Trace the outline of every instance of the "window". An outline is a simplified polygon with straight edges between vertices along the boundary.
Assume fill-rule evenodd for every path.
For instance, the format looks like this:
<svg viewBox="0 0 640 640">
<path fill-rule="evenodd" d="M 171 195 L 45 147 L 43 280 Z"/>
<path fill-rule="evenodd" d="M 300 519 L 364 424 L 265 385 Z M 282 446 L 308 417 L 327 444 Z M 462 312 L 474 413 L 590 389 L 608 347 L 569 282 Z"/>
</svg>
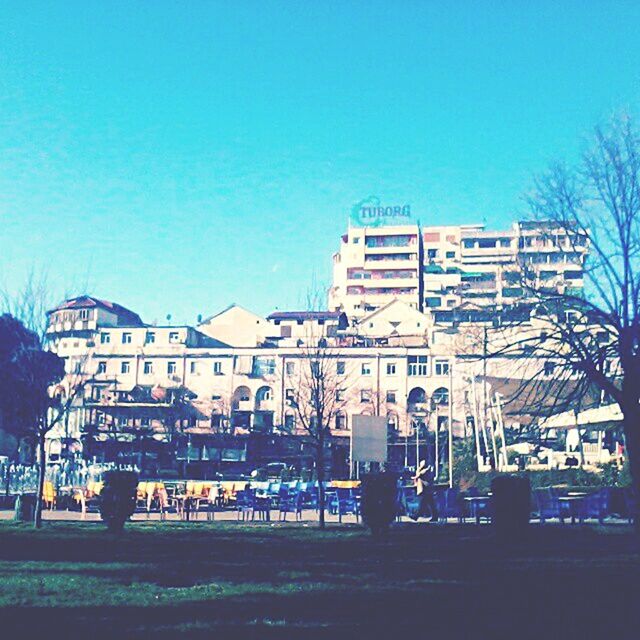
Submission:
<svg viewBox="0 0 640 640">
<path fill-rule="evenodd" d="M 141 418 L 141 426 L 145 426 L 146 427 L 150 426 L 150 418 L 146 417 L 142 417 L 144 418 Z"/>
<path fill-rule="evenodd" d="M 122 335 L 122 344 L 130 344 L 132 339 L 132 337 L 131 333 L 127 332 L 124 332 Z"/>
<path fill-rule="evenodd" d="M 354 237 L 353 240 L 353 244 L 359 244 L 360 240 L 360 238 L 356 237 Z"/>
<path fill-rule="evenodd" d="M 99 387 L 93 387 L 91 396 L 94 401 L 98 401 L 101 399 L 102 395 L 102 389 Z"/>
<path fill-rule="evenodd" d="M 176 370 L 176 362 L 174 361 L 169 361 L 167 364 L 167 373 L 170 374 L 175 374 Z"/>
<path fill-rule="evenodd" d="M 435 360 L 435 366 L 434 364 L 435 372 L 435 376 L 445 376 L 449 375 L 450 365 L 448 360 Z"/>
<path fill-rule="evenodd" d="M 386 402 L 391 404 L 395 404 L 396 402 L 396 391 L 387 391 L 386 396 Z"/>
<path fill-rule="evenodd" d="M 285 396 L 286 400 L 290 402 L 294 401 L 295 398 L 294 393 L 294 389 L 288 387 L 285 391 Z"/>
<path fill-rule="evenodd" d="M 153 373 L 153 363 L 150 361 L 145 361 L 143 365 L 143 373 L 148 375 Z"/>
<path fill-rule="evenodd" d="M 213 373 L 216 375 L 221 375 L 222 373 L 222 362 L 220 361 L 214 361 L 213 364 Z"/>
<path fill-rule="evenodd" d="M 177 332 L 173 332 L 173 331 L 169 333 L 169 342 L 172 343 L 177 343 L 179 340 L 179 333 Z"/>
<path fill-rule="evenodd" d="M 286 414 L 285 417 L 285 429 L 290 432 L 294 430 L 296 425 L 295 415 L 291 414 Z"/>
<path fill-rule="evenodd" d="M 89 319 L 89 315 L 90 313 L 88 309 L 83 309 L 81 310 L 80 311 L 79 316 L 81 320 L 87 320 Z"/>
<path fill-rule="evenodd" d="M 455 258 L 455 251 L 447 251 L 446 254 L 446 258 L 451 259 Z"/>
<path fill-rule="evenodd" d="M 147 344 L 154 344 L 155 342 L 155 333 L 150 331 L 146 333 L 145 342 Z"/>
<path fill-rule="evenodd" d="M 345 373 L 345 362 L 343 361 L 338 361 L 336 367 L 337 375 L 344 375 Z"/>
<path fill-rule="evenodd" d="M 261 377 L 267 375 L 275 375 L 275 359 L 271 358 L 256 356 L 253 360 L 252 376 L 257 377 Z"/>
<path fill-rule="evenodd" d="M 440 387 L 434 391 L 432 398 L 436 405 L 440 405 L 444 405 L 442 404 L 448 405 L 449 401 L 449 394 L 448 389 L 444 388 L 445 387 Z"/>
<path fill-rule="evenodd" d="M 124 374 L 125 374 L 130 372 L 130 363 L 127 361 L 123 361 L 121 364 L 121 373 Z"/>
<path fill-rule="evenodd" d="M 394 362 L 392 363 L 387 363 L 386 368 L 386 373 L 391 376 L 396 375 L 396 363 Z"/>
<path fill-rule="evenodd" d="M 285 368 L 286 372 L 286 375 L 290 375 L 288 376 L 294 375 L 295 371 L 295 363 L 293 362 L 286 362 Z"/>
<path fill-rule="evenodd" d="M 361 364 L 361 373 L 363 376 L 367 376 L 371 375 L 371 364 L 370 362 L 366 362 Z"/>
<path fill-rule="evenodd" d="M 336 395 L 336 401 L 340 402 L 343 401 L 344 401 L 344 390 L 340 389 L 339 388 L 336 392 L 335 397 Z"/>
<path fill-rule="evenodd" d="M 347 424 L 346 415 L 343 413 L 340 413 L 336 414 L 335 422 L 335 426 L 336 430 L 346 430 L 347 428 Z"/>
<path fill-rule="evenodd" d="M 106 361 L 102 361 L 98 362 L 97 372 L 98 374 L 102 374 L 106 373 L 107 364 Z"/>
<path fill-rule="evenodd" d="M 192 374 L 196 374 L 197 372 L 197 363 L 194 361 L 193 360 L 190 364 L 190 373 Z"/>
<path fill-rule="evenodd" d="M 436 249 L 428 249 L 427 252 L 427 256 L 429 259 L 433 259 L 437 258 L 438 254 L 438 250 Z"/>
<path fill-rule="evenodd" d="M 553 373 L 555 369 L 555 363 L 548 361 L 544 363 L 544 374 L 548 376 L 553 375 Z"/>
<path fill-rule="evenodd" d="M 101 344 L 109 344 L 110 342 L 110 334 L 106 333 L 101 333 L 100 340 Z"/>
<path fill-rule="evenodd" d="M 360 395 L 362 404 L 363 403 L 370 402 L 371 400 L 371 390 L 369 389 L 362 389 Z"/>
<path fill-rule="evenodd" d="M 428 356 L 408 356 L 408 376 L 428 376 Z"/>
</svg>

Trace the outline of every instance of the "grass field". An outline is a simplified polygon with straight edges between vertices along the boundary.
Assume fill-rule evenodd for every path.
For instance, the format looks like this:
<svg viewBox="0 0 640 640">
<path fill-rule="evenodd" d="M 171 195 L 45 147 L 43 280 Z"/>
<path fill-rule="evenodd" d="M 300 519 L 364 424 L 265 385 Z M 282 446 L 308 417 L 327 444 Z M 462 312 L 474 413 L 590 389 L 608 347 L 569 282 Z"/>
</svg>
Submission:
<svg viewBox="0 0 640 640">
<path fill-rule="evenodd" d="M 332 528 L 324 532 L 298 525 L 239 524 L 231 523 L 141 523 L 129 526 L 121 539 L 108 535 L 99 524 L 48 523 L 40 532 L 23 525 L 0 524 L 0 631 L 19 631 L 21 637 L 109 637 L 175 637 L 178 633 L 206 637 L 310 637 L 320 633 L 342 638 L 358 632 L 382 636 L 409 633 L 427 637 L 549 637 L 640 637 L 640 556 L 635 538 L 627 527 L 533 527 L 525 539 L 507 545 L 494 541 L 490 527 L 463 526 L 407 525 L 393 529 L 385 540 L 374 540 L 359 526 Z"/>
</svg>

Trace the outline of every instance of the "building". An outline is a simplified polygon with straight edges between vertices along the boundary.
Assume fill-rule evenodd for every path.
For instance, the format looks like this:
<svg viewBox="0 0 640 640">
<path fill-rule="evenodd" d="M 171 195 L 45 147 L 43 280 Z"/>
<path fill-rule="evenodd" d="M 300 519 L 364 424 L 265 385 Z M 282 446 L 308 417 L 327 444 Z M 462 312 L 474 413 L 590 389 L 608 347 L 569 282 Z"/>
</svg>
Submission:
<svg viewBox="0 0 640 640">
<path fill-rule="evenodd" d="M 342 237 L 339 251 L 333 257 L 333 284 L 329 293 L 329 309 L 359 318 L 382 307 L 393 300 L 400 300 L 417 310 L 495 309 L 526 304 L 540 295 L 570 291 L 580 296 L 583 286 L 583 267 L 588 248 L 586 238 L 545 222 L 517 222 L 511 229 L 503 231 L 487 231 L 483 225 L 437 226 L 422 226 L 418 223 L 398 226 L 352 224 Z"/>
<path fill-rule="evenodd" d="M 190 468 L 216 469 L 229 464 L 258 464 L 260 459 L 252 459 L 259 441 L 262 452 L 300 464 L 310 454 L 293 400 L 311 366 L 316 347 L 330 362 L 337 403 L 331 414 L 332 459 L 339 470 L 347 465 L 351 424 L 355 415 L 382 415 L 387 419 L 391 457 L 399 466 L 445 442 L 450 424 L 456 437 L 471 433 L 476 422 L 492 420 L 503 378 L 527 378 L 537 375 L 536 368 L 511 357 L 488 361 L 482 359 L 483 333 L 495 325 L 495 315 L 453 321 L 449 311 L 420 310 L 396 299 L 350 324 L 342 312 L 275 312 L 266 319 L 234 305 L 197 326 L 148 326 L 133 312 L 123 311 L 117 319 L 101 310 L 122 309 L 113 303 L 88 298 L 65 302 L 49 314 L 49 345 L 67 361 L 68 388 L 76 381 L 83 387 L 69 419 L 50 435 L 60 452 L 70 442 L 88 458 L 134 463 L 151 473 L 180 464 Z M 506 425 L 520 425 L 527 417 L 505 407 Z M 524 318 L 530 331 L 541 331 L 534 318 Z M 74 317 L 59 316 L 72 308 Z M 517 331 L 523 331 L 522 318 L 518 318 Z M 83 309 L 93 314 L 84 319 Z"/>
</svg>

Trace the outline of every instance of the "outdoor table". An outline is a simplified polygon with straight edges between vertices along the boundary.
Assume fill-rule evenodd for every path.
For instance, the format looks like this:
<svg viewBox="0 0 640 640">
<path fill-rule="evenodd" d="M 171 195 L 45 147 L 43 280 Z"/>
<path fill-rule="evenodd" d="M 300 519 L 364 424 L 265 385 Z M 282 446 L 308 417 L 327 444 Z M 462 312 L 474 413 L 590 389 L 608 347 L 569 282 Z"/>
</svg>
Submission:
<svg viewBox="0 0 640 640">
<path fill-rule="evenodd" d="M 575 508 L 579 503 L 583 501 L 588 494 L 584 493 L 579 495 L 572 495 L 562 496 L 557 499 L 562 504 L 566 504 L 571 518 L 571 523 L 575 525 L 576 519 L 576 512 Z"/>
<path fill-rule="evenodd" d="M 260 492 L 256 492 L 255 497 L 256 505 L 258 508 L 259 513 L 264 513 L 266 521 L 270 521 L 271 499 L 266 491 L 262 491 Z"/>
<path fill-rule="evenodd" d="M 471 515 L 472 518 L 475 518 L 476 524 L 480 524 L 480 508 L 488 503 L 490 499 L 491 495 L 487 495 L 483 496 L 468 496 L 463 499 L 470 505 Z"/>
</svg>

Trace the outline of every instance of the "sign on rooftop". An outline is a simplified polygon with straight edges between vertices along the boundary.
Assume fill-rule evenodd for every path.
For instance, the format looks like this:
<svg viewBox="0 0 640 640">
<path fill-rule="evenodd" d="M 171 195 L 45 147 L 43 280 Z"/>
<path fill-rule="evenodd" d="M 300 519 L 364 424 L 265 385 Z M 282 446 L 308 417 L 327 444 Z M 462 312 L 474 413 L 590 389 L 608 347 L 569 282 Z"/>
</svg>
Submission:
<svg viewBox="0 0 640 640">
<path fill-rule="evenodd" d="M 410 204 L 396 204 L 392 205 L 385 203 L 383 204 L 379 198 L 375 196 L 370 196 L 365 199 L 353 205 L 350 216 L 350 222 L 352 226 L 361 227 L 373 227 L 414 224 Z"/>
</svg>

